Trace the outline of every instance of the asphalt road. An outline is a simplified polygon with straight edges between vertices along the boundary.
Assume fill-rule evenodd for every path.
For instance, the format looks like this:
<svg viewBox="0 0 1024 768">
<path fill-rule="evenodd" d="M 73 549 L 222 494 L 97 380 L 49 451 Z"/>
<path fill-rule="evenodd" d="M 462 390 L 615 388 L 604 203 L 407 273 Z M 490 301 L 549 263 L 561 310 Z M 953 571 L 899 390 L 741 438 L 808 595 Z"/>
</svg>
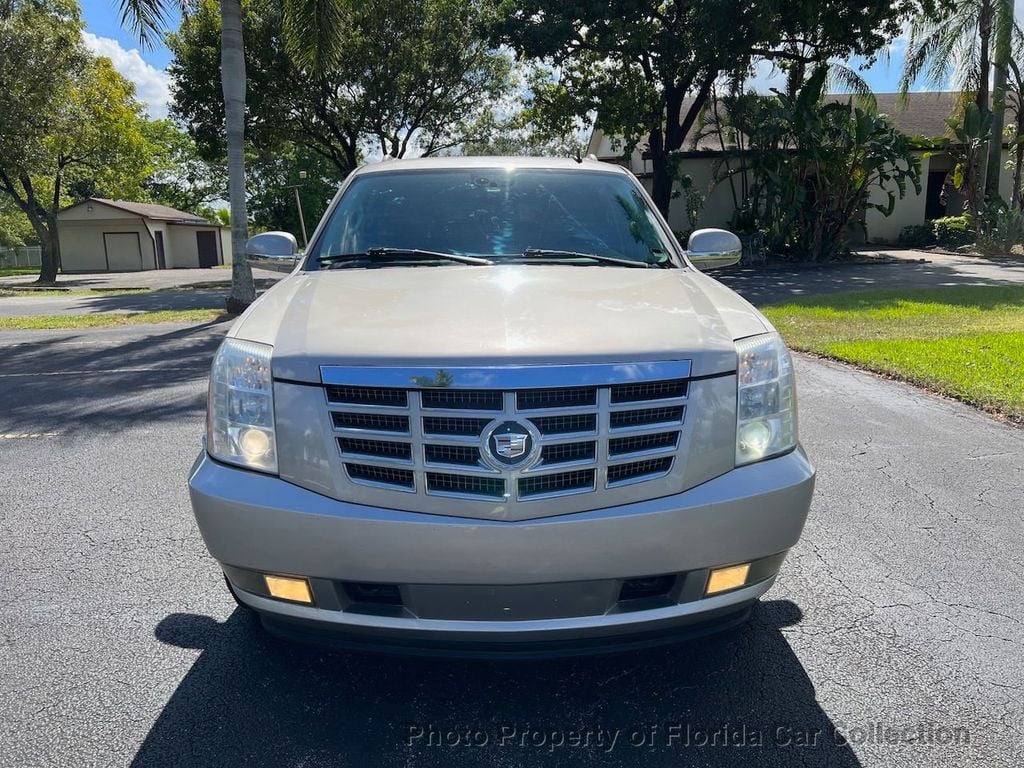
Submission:
<svg viewBox="0 0 1024 768">
<path fill-rule="evenodd" d="M 839 366 L 799 358 L 802 439 L 819 470 L 819 486 L 807 532 L 749 625 L 726 636 L 609 657 L 533 662 L 493 662 L 408 659 L 309 650 L 270 640 L 230 600 L 195 528 L 186 499 L 185 475 L 200 446 L 206 365 L 225 327 L 0 333 L 0 612 L 0 765 L 7 766 L 519 766 L 523 765 L 1012 766 L 1024 765 L 1024 525 L 1024 435 L 966 407 Z"/>
</svg>

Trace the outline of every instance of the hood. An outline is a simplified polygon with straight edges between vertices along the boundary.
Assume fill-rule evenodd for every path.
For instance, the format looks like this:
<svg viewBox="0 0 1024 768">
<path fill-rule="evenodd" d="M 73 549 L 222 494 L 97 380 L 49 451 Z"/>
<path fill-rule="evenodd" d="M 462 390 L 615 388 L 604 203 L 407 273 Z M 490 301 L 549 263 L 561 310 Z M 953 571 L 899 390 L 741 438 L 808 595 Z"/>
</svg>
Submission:
<svg viewBox="0 0 1024 768">
<path fill-rule="evenodd" d="M 767 331 L 765 320 L 748 303 L 704 274 L 682 269 L 664 270 L 553 265 L 510 265 L 491 267 L 460 266 L 345 269 L 293 274 L 259 298 L 232 328 L 231 336 L 274 345 L 274 378 L 320 382 L 320 365 L 437 366 L 566 363 L 593 363 L 690 359 L 693 377 L 734 371 L 736 362 L 734 339 Z"/>
</svg>

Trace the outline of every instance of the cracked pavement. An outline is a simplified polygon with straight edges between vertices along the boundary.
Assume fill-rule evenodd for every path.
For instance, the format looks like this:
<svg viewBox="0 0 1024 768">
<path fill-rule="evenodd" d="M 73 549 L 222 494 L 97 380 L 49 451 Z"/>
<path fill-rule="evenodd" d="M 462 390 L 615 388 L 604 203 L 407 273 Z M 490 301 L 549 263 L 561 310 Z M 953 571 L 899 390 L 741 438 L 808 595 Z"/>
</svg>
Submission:
<svg viewBox="0 0 1024 768">
<path fill-rule="evenodd" d="M 324 766 L 601 765 L 1014 766 L 1024 765 L 1024 432 L 957 403 L 834 364 L 798 357 L 802 441 L 820 473 L 814 506 L 803 538 L 749 624 L 727 635 L 615 656 L 533 662 L 494 662 L 382 657 L 311 650 L 268 639 L 231 601 L 193 523 L 184 478 L 201 442 L 206 367 L 226 324 L 201 327 L 133 327 L 80 332 L 11 332 L 0 334 L 0 452 L 6 477 L 0 491 L 0 764 L 7 766 Z"/>
</svg>

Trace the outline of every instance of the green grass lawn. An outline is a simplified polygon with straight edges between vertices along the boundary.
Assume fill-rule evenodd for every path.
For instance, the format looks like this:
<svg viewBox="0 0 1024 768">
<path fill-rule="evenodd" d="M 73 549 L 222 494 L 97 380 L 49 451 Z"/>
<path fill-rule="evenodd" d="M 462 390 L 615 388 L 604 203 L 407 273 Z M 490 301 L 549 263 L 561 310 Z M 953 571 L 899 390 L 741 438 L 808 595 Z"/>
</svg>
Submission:
<svg viewBox="0 0 1024 768">
<path fill-rule="evenodd" d="M 1024 423 L 1024 286 L 969 286 L 915 290 L 894 290 L 842 293 L 769 306 L 763 309 L 792 348 L 827 356 L 900 378 L 1006 416 L 1015 421 Z"/>
<path fill-rule="evenodd" d="M 40 270 L 39 267 L 9 267 L 7 268 L 0 268 L 0 277 L 27 275 L 38 275 Z"/>
<path fill-rule="evenodd" d="M 105 312 L 75 315 L 35 315 L 8 317 L 0 317 L 0 330 L 82 329 L 153 323 L 188 323 L 192 324 L 216 322 L 230 318 L 223 311 L 214 309 L 198 309 L 196 310 L 171 310 L 129 313 Z"/>
</svg>

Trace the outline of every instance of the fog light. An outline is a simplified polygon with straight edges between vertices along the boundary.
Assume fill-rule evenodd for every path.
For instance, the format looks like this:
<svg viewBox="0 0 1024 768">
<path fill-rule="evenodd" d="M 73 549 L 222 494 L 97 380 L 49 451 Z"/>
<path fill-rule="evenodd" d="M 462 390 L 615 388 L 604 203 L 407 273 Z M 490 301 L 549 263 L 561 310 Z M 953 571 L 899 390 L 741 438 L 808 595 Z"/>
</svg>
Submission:
<svg viewBox="0 0 1024 768">
<path fill-rule="evenodd" d="M 280 599 L 310 604 L 313 602 L 309 585 L 306 579 L 290 577 L 265 575 L 266 586 L 271 596 Z"/>
<path fill-rule="evenodd" d="M 750 569 L 750 564 L 746 563 L 723 568 L 713 569 L 710 574 L 704 595 L 712 595 L 744 586 Z"/>
</svg>

